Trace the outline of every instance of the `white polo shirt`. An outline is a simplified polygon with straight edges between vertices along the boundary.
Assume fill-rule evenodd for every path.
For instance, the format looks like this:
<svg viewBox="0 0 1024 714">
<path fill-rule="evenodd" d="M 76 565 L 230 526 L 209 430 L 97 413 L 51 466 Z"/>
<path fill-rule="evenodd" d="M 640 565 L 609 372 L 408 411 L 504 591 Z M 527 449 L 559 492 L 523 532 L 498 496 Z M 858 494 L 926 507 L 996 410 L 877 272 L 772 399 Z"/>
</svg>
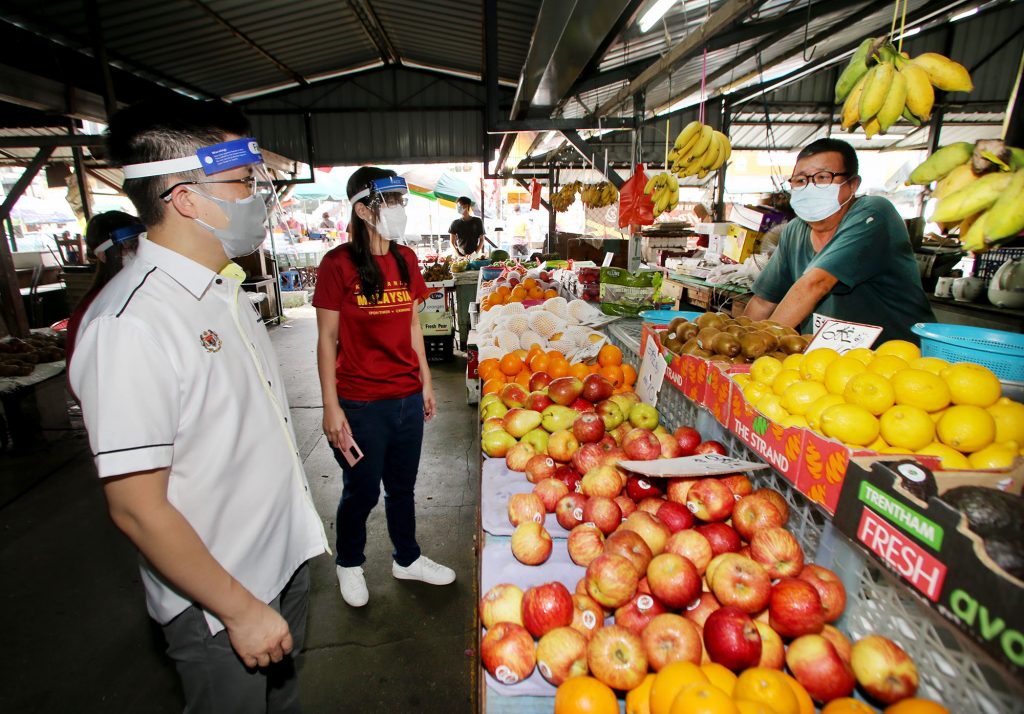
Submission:
<svg viewBox="0 0 1024 714">
<path fill-rule="evenodd" d="M 110 281 L 87 310 L 78 333 L 69 375 L 73 390 L 80 398 L 91 447 L 100 478 L 169 466 L 168 500 L 184 515 L 216 560 L 253 595 L 266 603 L 278 595 L 301 563 L 330 549 L 321 521 L 312 502 L 289 415 L 286 395 L 269 337 L 240 287 L 243 271 L 232 263 L 220 275 L 181 255 L 140 237 L 137 257 Z M 163 625 L 193 604 L 142 560 L 141 569 L 150 615 Z M 209 612 L 205 614 L 212 634 L 225 626 Z"/>
</svg>

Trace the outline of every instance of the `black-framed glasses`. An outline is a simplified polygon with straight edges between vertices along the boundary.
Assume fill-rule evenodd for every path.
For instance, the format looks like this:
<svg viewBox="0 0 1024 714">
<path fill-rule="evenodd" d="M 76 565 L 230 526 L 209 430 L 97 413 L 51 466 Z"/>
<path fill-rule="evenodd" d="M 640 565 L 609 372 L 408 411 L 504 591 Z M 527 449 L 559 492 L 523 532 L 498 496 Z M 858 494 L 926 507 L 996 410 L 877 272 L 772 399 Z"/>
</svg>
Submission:
<svg viewBox="0 0 1024 714">
<path fill-rule="evenodd" d="M 802 189 L 810 183 L 817 187 L 822 188 L 833 184 L 835 176 L 850 176 L 847 172 L 820 171 L 810 176 L 794 176 L 783 182 L 783 188 L 788 191 L 796 189 Z"/>
<path fill-rule="evenodd" d="M 403 194 L 392 192 L 380 194 L 386 207 L 395 207 L 400 206 L 405 208 L 408 204 L 408 198 Z"/>
<path fill-rule="evenodd" d="M 256 195 L 258 182 L 256 177 L 250 176 L 244 178 L 200 181 L 196 180 L 181 181 L 174 184 L 161 193 L 159 197 L 165 201 L 169 200 L 173 190 L 180 186 L 187 185 L 220 184 L 244 184 L 249 187 L 250 195 Z"/>
</svg>

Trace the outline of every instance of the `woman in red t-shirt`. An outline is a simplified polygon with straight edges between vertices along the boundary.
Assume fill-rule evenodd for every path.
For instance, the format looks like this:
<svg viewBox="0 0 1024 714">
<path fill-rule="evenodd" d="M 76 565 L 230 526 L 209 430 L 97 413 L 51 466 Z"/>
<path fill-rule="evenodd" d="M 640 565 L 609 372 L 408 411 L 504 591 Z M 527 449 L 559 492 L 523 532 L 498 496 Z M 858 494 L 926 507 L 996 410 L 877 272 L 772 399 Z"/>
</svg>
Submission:
<svg viewBox="0 0 1024 714">
<path fill-rule="evenodd" d="M 442 585 L 454 582 L 455 572 L 422 556 L 415 535 L 414 490 L 421 448 L 424 422 L 434 416 L 436 405 L 418 316 L 419 306 L 428 293 L 414 251 L 399 244 L 405 234 L 407 185 L 395 172 L 374 167 L 362 167 L 351 176 L 346 189 L 353 208 L 349 225 L 350 241 L 327 252 L 319 267 L 313 304 L 316 308 L 318 329 L 317 359 L 324 409 L 323 428 L 343 473 L 343 490 L 337 512 L 336 568 L 343 600 L 357 608 L 369 601 L 363 571 L 367 518 L 378 501 L 381 483 L 385 489 L 385 509 L 389 534 L 393 545 L 393 577 Z M 354 442 L 363 456 L 352 464 L 350 447 Z"/>
</svg>

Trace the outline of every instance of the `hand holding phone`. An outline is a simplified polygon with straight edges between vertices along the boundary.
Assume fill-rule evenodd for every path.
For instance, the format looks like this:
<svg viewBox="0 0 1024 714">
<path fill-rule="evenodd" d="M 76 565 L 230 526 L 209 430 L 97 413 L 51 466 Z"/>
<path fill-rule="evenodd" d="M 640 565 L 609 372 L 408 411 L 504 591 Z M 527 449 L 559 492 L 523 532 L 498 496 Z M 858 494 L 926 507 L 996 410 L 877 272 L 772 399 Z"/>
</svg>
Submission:
<svg viewBox="0 0 1024 714">
<path fill-rule="evenodd" d="M 355 466 L 363 457 L 363 453 L 354 440 L 351 431 L 346 424 L 341 434 L 341 443 L 340 450 L 343 456 L 350 467 Z"/>
</svg>

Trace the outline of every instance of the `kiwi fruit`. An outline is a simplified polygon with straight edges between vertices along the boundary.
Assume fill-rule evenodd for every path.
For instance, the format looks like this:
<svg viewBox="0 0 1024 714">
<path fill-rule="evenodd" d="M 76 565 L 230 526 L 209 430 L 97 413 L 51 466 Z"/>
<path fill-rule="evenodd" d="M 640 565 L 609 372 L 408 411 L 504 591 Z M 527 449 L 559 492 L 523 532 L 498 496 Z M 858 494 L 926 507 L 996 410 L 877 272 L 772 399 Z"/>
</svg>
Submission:
<svg viewBox="0 0 1024 714">
<path fill-rule="evenodd" d="M 677 317 L 669 322 L 668 330 L 678 334 L 678 331 L 681 326 L 688 323 L 687 318 Z"/>
<path fill-rule="evenodd" d="M 710 360 L 714 355 L 709 351 L 697 348 L 693 353 L 692 352 L 693 356 L 701 358 Z"/>
<path fill-rule="evenodd" d="M 738 338 L 747 333 L 743 326 L 735 324 L 726 328 L 725 332 L 733 336 Z"/>
<path fill-rule="evenodd" d="M 700 349 L 699 348 L 696 338 L 691 338 L 684 343 L 679 353 L 680 355 L 693 354 Z"/>
<path fill-rule="evenodd" d="M 701 329 L 697 334 L 696 338 L 700 347 L 711 352 L 711 341 L 719 332 L 718 328 L 711 327 L 707 327 Z"/>
<path fill-rule="evenodd" d="M 694 323 L 687 322 L 686 324 L 681 327 L 677 333 L 679 337 L 685 341 L 694 338 L 698 333 L 700 328 Z"/>
<path fill-rule="evenodd" d="M 694 322 L 698 327 L 702 329 L 710 327 L 720 328 L 722 320 L 716 313 L 704 313 L 697 317 Z"/>
<path fill-rule="evenodd" d="M 663 346 L 667 346 L 668 342 L 675 334 L 669 329 L 661 332 L 659 338 L 660 341 Z"/>
<path fill-rule="evenodd" d="M 717 354 L 711 356 L 709 359 L 710 362 L 716 362 L 727 366 L 733 364 L 730 358 L 726 356 Z"/>
<path fill-rule="evenodd" d="M 769 354 L 780 361 L 786 360 L 785 359 L 788 355 L 784 352 L 780 351 L 776 351 Z"/>
<path fill-rule="evenodd" d="M 736 364 L 747 364 L 747 360 L 741 353 L 731 358 L 731 363 Z"/>
<path fill-rule="evenodd" d="M 779 340 L 779 345 L 782 351 L 788 354 L 802 353 L 807 345 L 799 335 L 785 335 Z"/>
<path fill-rule="evenodd" d="M 765 349 L 766 353 L 778 350 L 779 346 L 779 337 L 771 332 L 769 331 L 760 331 L 759 334 L 765 343 Z"/>
<path fill-rule="evenodd" d="M 732 335 L 726 332 L 720 332 L 712 338 L 711 345 L 713 351 L 720 355 L 723 355 L 730 358 L 740 354 L 741 350 L 741 345 L 739 339 Z"/>
<path fill-rule="evenodd" d="M 740 316 L 735 318 L 735 322 L 739 325 L 743 326 L 747 326 L 751 324 L 752 320 L 748 317 L 744 316 Z"/>
<path fill-rule="evenodd" d="M 752 361 L 763 355 L 767 352 L 766 345 L 764 341 L 759 333 L 749 333 L 740 338 L 741 352 L 746 358 Z"/>
<path fill-rule="evenodd" d="M 784 335 L 799 335 L 799 332 L 794 328 L 789 326 L 781 325 L 781 328 Z"/>
</svg>

